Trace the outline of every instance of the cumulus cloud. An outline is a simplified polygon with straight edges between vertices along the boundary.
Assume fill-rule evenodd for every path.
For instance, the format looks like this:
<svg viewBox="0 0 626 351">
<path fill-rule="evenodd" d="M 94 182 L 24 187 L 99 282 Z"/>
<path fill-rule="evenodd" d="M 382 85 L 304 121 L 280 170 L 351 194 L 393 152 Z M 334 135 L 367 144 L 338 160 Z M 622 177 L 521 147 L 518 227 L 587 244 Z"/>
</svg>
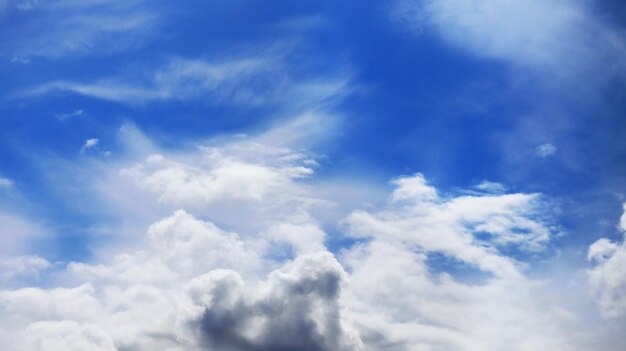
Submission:
<svg viewBox="0 0 626 351">
<path fill-rule="evenodd" d="M 256 293 L 245 289 L 243 282 L 236 273 L 220 271 L 210 273 L 193 281 L 191 285 L 197 295 L 199 286 L 203 286 L 210 298 L 210 303 L 203 313 L 198 325 L 207 343 L 216 349 L 233 350 L 355 350 L 363 348 L 357 334 L 343 325 L 341 306 L 338 302 L 344 270 L 329 252 L 321 252 L 317 254 L 302 256 L 288 264 L 281 270 L 272 272 L 265 283 L 261 285 Z"/>
<path fill-rule="evenodd" d="M 589 284 L 596 297 L 601 308 L 604 313 L 609 316 L 622 316 L 626 315 L 626 243 L 624 240 L 620 243 L 612 241 L 603 237 L 591 245 L 588 252 L 588 259 L 594 263 L 594 267 L 588 271 Z M 622 233 L 626 233 L 626 204 L 624 204 L 624 213 L 620 220 L 619 228 Z"/>
<path fill-rule="evenodd" d="M 73 288 L 57 288 L 53 289 L 27 288 L 0 292 L 0 305 L 8 317 L 0 323 L 7 334 L 0 341 L 2 345 L 16 345 L 21 337 L 42 350 L 76 349 L 91 346 L 105 350 L 167 348 L 171 350 L 200 350 L 209 346 L 226 350 L 266 350 L 280 348 L 299 348 L 321 350 L 353 350 L 360 346 L 358 337 L 342 319 L 342 307 L 338 300 L 345 273 L 332 254 L 322 249 L 318 252 L 300 256 L 263 277 L 267 269 L 235 234 L 224 232 L 211 223 L 198 220 L 182 211 L 156 223 L 147 231 L 148 247 L 144 251 L 120 255 L 110 262 L 98 265 L 75 263 L 69 265 L 68 272 L 77 280 L 91 281 Z"/>
</svg>

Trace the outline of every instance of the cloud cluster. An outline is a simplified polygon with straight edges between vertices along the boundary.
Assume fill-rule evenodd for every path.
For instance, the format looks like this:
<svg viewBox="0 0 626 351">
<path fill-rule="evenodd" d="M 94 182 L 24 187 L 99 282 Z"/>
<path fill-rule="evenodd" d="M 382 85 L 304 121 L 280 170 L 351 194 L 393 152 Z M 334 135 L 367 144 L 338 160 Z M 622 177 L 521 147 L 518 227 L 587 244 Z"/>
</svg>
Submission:
<svg viewBox="0 0 626 351">
<path fill-rule="evenodd" d="M 535 194 L 507 194 L 500 192 L 441 194 L 420 174 L 393 179 L 386 206 L 353 211 L 337 223 L 328 222 L 334 217 L 317 217 L 316 206 L 334 209 L 343 196 L 320 199 L 314 185 L 305 185 L 303 175 L 312 176 L 314 163 L 304 152 L 259 143 L 272 133 L 209 147 L 198 147 L 183 155 L 140 156 L 132 165 L 115 164 L 119 180 L 140 192 L 148 192 L 168 208 L 180 208 L 149 226 L 143 245 L 136 250 L 120 249 L 112 256 L 103 255 L 93 262 L 71 262 L 61 269 L 51 288 L 27 287 L 0 290 L 0 347 L 21 350 L 227 350 L 463 350 L 540 349 L 567 350 L 570 343 L 565 326 L 571 317 L 558 306 L 545 306 L 535 289 L 541 284 L 527 277 L 525 255 L 510 256 L 510 252 L 537 253 L 544 249 L 554 231 L 540 214 L 543 199 Z M 354 242 L 333 250 L 325 227 L 338 230 L 335 238 Z M 477 278 L 462 282 L 454 269 L 475 270 Z M 247 167 L 247 172 L 229 172 L 233 164 Z M 40 269 L 48 267 L 43 261 L 30 260 Z M 232 210 L 228 217 L 218 211 L 225 206 Z M 256 223 L 237 226 L 242 221 Z"/>
<path fill-rule="evenodd" d="M 324 251 L 301 256 L 272 271 L 265 280 L 259 270 L 264 271 L 268 266 L 234 234 L 225 232 L 208 222 L 201 221 L 181 210 L 155 224 L 148 230 L 146 250 L 116 256 L 112 262 L 98 265 L 72 263 L 66 269 L 72 280 L 87 282 L 76 287 L 51 289 L 29 288 L 0 292 L 0 305 L 6 317 L 0 323 L 3 331 L 0 342 L 3 347 L 18 346 L 17 350 L 147 350 L 151 349 L 184 350 L 202 350 L 206 348 L 232 350 L 310 349 L 319 350 L 353 350 L 360 347 L 358 336 L 347 326 L 343 326 L 342 309 L 339 300 L 344 271 L 331 253 Z"/>
</svg>

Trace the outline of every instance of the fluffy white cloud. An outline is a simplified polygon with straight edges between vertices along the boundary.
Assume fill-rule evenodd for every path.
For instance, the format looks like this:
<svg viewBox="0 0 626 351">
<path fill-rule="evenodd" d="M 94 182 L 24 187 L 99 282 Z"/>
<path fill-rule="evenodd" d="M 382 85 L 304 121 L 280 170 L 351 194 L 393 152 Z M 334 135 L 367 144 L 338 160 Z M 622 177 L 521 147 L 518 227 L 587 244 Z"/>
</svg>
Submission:
<svg viewBox="0 0 626 351">
<path fill-rule="evenodd" d="M 81 153 L 86 151 L 87 150 L 94 148 L 98 145 L 99 141 L 99 139 L 97 138 L 91 138 L 86 140 L 82 148 L 81 149 Z"/>
<path fill-rule="evenodd" d="M 257 253 L 246 249 L 243 243 L 236 234 L 225 232 L 218 228 L 214 224 L 201 221 L 180 209 L 169 217 L 155 223 L 148 229 L 146 250 L 138 251 L 133 254 L 119 255 L 108 265 L 91 265 L 80 263 L 72 263 L 69 267 L 74 273 L 88 278 L 107 281 L 115 281 L 119 284 L 135 284 L 141 282 L 148 284 L 177 284 L 182 280 L 191 278 L 215 268 L 227 268 L 242 271 L 255 270 L 261 266 Z"/>
<path fill-rule="evenodd" d="M 260 201 L 273 189 L 288 186 L 292 179 L 306 176 L 312 173 L 311 169 L 295 163 L 302 160 L 295 159 L 276 165 L 267 165 L 250 163 L 232 156 L 222 154 L 222 150 L 209 148 L 202 150 L 203 157 L 194 165 L 169 161 L 160 155 L 152 155 L 143 163 L 127 169 L 122 170 L 123 174 L 130 176 L 143 186 L 159 194 L 159 200 L 176 204 L 187 203 L 207 203 L 222 200 L 247 200 Z M 253 147 L 264 148 L 260 145 L 250 145 L 254 153 Z M 288 151 L 282 151 L 287 156 Z M 276 150 L 279 154 L 282 150 Z"/>
<path fill-rule="evenodd" d="M 621 316 L 626 315 L 626 240 L 621 243 L 616 243 L 604 238 L 598 240 L 590 246 L 588 253 L 588 259 L 594 263 L 595 267 L 588 272 L 589 279 L 589 283 L 598 300 L 598 302 L 604 313 L 609 316 Z M 619 227 L 622 233 L 626 232 L 626 204 L 624 204 L 624 213 L 621 218 Z"/>
<path fill-rule="evenodd" d="M 411 244 L 420 249 L 430 252 L 441 252 L 500 277 L 519 277 L 518 263 L 498 253 L 498 248 L 513 246 L 528 250 L 540 250 L 550 237 L 550 230 L 537 217 L 538 195 L 518 194 L 474 196 L 462 196 L 450 199 L 440 198 L 435 189 L 427 184 L 422 175 L 418 174 L 412 177 L 398 179 L 393 182 L 398 186 L 391 196 L 389 209 L 376 213 L 361 211 L 354 212 L 347 220 L 352 235 L 359 237 L 383 238 Z"/>
<path fill-rule="evenodd" d="M 271 264 L 264 264 L 233 234 L 222 231 L 211 223 L 200 221 L 179 210 L 171 216 L 154 224 L 148 231 L 148 246 L 146 250 L 117 256 L 113 261 L 98 265 L 74 263 L 68 267 L 68 274 L 75 280 L 91 281 L 74 288 L 51 289 L 29 288 L 0 291 L 0 307 L 5 317 L 0 320 L 0 326 L 7 333 L 0 338 L 0 343 L 6 347 L 27 341 L 25 350 L 45 350 L 78 349 L 88 346 L 103 350 L 136 349 L 200 350 L 209 345 L 228 350 L 263 350 L 276 347 L 297 348 L 313 347 L 320 350 L 353 350 L 360 347 L 359 337 L 343 320 L 339 297 L 345 273 L 333 256 L 322 248 L 316 252 L 298 257 L 263 278 Z"/>
<path fill-rule="evenodd" d="M 504 349 L 519 350 L 549 349 L 556 350 L 569 350 L 571 346 L 566 331 L 562 329 L 564 323 L 556 308 L 540 305 L 532 291 L 532 283 L 524 279 L 513 281 L 505 279 L 495 279 L 483 284 L 463 284 L 456 281 L 448 274 L 435 274 L 430 272 L 426 253 L 417 251 L 410 245 L 391 243 L 377 239 L 352 250 L 347 254 L 346 263 L 351 272 L 348 304 L 351 318 L 355 321 L 364 343 L 374 350 L 500 350 Z"/>
<path fill-rule="evenodd" d="M 443 197 L 419 173 L 413 176 L 394 180 L 395 189 L 391 195 L 387 208 L 374 212 L 357 211 L 350 215 L 345 222 L 351 235 L 367 240 L 343 252 L 344 262 L 350 274 L 347 304 L 363 342 L 373 349 L 460 350 L 543 349 L 566 350 L 573 346 L 567 336 L 566 325 L 570 317 L 556 306 L 548 307 L 541 304 L 535 289 L 539 284 L 525 277 L 525 265 L 503 253 L 509 247 L 533 251 L 539 250 L 549 241 L 552 230 L 539 215 L 541 200 L 537 195 L 517 194 L 482 194 L 469 196 Z M 433 254 L 440 254 L 448 259 L 484 272 L 487 280 L 462 283 L 454 279 L 454 272 L 435 273 L 437 265 L 429 260 Z"/>
<path fill-rule="evenodd" d="M 51 268 L 51 263 L 41 257 L 35 256 L 19 256 L 17 257 L 13 257 L 0 259 L 0 278 L 7 280 L 17 277 L 26 276 L 38 276 L 41 271 Z"/>
</svg>

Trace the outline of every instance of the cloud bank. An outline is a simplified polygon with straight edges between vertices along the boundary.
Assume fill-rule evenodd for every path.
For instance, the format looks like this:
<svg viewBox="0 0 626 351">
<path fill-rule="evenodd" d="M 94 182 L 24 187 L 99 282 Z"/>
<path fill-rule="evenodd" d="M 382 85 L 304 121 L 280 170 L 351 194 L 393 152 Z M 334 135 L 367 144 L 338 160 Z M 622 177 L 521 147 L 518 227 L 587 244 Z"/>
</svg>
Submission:
<svg viewBox="0 0 626 351">
<path fill-rule="evenodd" d="M 329 234 L 332 217 L 319 217 L 319 207 L 335 208 L 343 196 L 321 198 L 310 178 L 314 176 L 314 162 L 302 151 L 260 143 L 264 135 L 196 148 L 178 155 L 158 151 L 152 156 L 109 164 L 118 181 L 164 207 L 177 208 L 149 226 L 142 245 L 135 250 L 121 249 L 88 262 L 63 263 L 50 288 L 24 286 L 0 291 L 0 344 L 4 349 L 53 351 L 66 350 L 473 350 L 590 349 L 577 337 L 577 311 L 544 300 L 541 281 L 528 276 L 532 263 L 526 259 L 546 251 L 556 231 L 545 216 L 546 204 L 539 194 L 506 193 L 501 185 L 498 191 L 445 194 L 431 185 L 421 173 L 393 179 L 386 202 L 366 209 L 353 209 L 334 225 L 340 233 Z M 589 255 L 600 264 L 591 274 L 591 284 L 599 288 L 602 306 L 608 311 L 623 311 L 622 281 L 611 278 L 616 272 L 611 266 L 620 266 L 618 245 L 603 241 L 593 245 Z M 26 275 L 51 267 L 44 259 L 30 258 L 3 262 Z M 331 246 L 331 235 L 353 241 L 339 249 Z M 237 210 L 225 216 L 215 209 L 224 206 Z M 467 279 L 456 273 L 459 269 L 472 272 Z M 235 225 L 242 221 L 254 221 L 254 225 Z"/>
</svg>

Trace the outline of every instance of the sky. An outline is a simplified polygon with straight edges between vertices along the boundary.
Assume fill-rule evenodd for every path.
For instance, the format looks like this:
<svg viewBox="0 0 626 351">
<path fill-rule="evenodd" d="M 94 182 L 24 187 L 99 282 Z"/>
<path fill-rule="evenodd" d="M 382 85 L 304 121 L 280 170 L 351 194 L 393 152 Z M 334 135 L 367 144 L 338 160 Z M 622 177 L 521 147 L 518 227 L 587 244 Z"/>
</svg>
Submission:
<svg viewBox="0 0 626 351">
<path fill-rule="evenodd" d="M 22 351 L 142 351 L 379 351 L 622 350 L 626 340 L 626 25 L 626 3 L 616 0 L 479 0 L 301 1 L 0 0 L 0 349 Z"/>
</svg>

